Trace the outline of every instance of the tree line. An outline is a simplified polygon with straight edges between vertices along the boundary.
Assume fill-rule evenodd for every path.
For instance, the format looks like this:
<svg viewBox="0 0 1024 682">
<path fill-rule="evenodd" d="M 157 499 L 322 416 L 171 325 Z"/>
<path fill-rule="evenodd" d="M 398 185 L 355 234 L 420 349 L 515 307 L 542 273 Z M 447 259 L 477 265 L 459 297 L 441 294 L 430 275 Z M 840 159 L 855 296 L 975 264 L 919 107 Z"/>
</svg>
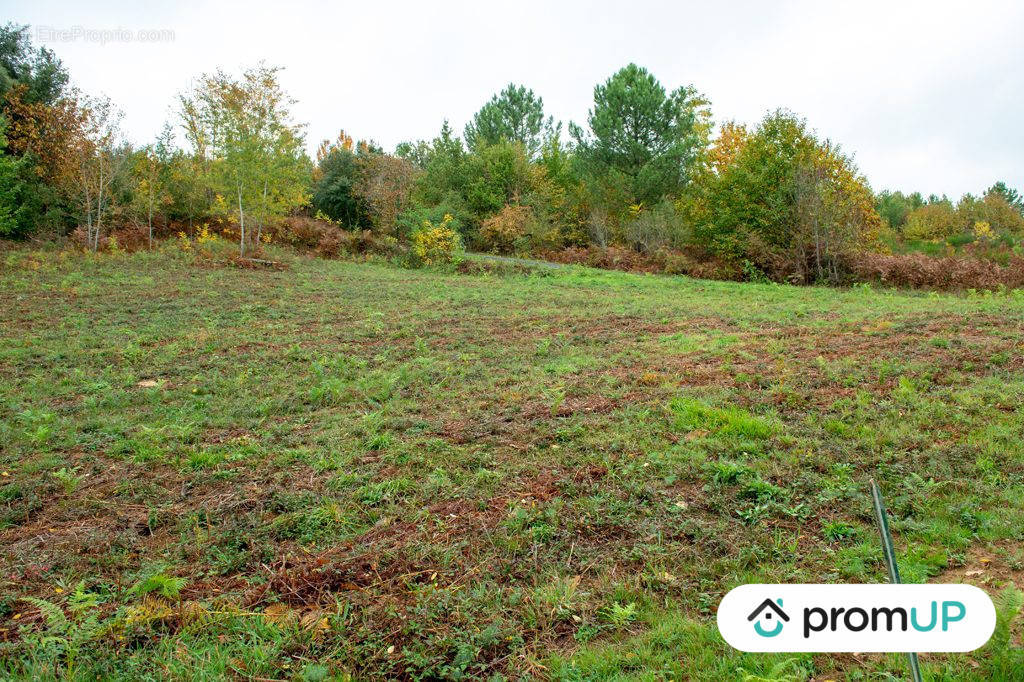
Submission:
<svg viewBox="0 0 1024 682">
<path fill-rule="evenodd" d="M 343 230 L 365 230 L 398 242 L 418 243 L 442 226 L 454 234 L 443 243 L 499 253 L 553 253 L 569 249 L 623 249 L 653 259 L 711 263 L 734 275 L 800 282 L 840 280 L 857 254 L 923 243 L 1000 242 L 1013 249 L 1024 234 L 1024 207 L 1018 192 L 999 182 L 979 197 L 968 195 L 955 204 L 946 198 L 886 191 L 876 194 L 841 146 L 816 134 L 800 116 L 782 109 L 768 113 L 756 126 L 713 122 L 709 98 L 689 84 L 667 89 L 651 72 L 632 63 L 594 87 L 593 102 L 584 123 L 563 125 L 545 112 L 543 99 L 523 84 L 510 84 L 485 102 L 459 134 L 446 120 L 434 139 L 402 142 L 390 154 L 368 137 L 358 141 L 345 132 L 320 144 L 312 160 L 305 152 L 304 128 L 291 116 L 292 101 L 280 87 L 277 68 L 260 65 L 236 76 L 219 71 L 201 76 L 177 101 L 176 116 L 148 145 L 132 146 L 122 139 L 119 113 L 109 101 L 73 89 L 66 67 L 48 50 L 32 46 L 26 27 L 9 25 L 0 31 L 0 237 L 20 237 L 44 230 L 74 232 L 87 248 L 98 249 L 112 226 L 132 223 L 145 231 L 148 243 L 171 228 L 212 221 L 237 239 L 240 255 L 258 249 L 266 228 L 288 215 L 303 211 Z"/>
<path fill-rule="evenodd" d="M 178 97 L 176 123 L 167 123 L 150 144 L 133 146 L 122 137 L 120 113 L 109 99 L 90 96 L 71 86 L 68 71 L 49 49 L 32 47 L 27 28 L 7 25 L 0 32 L 0 237 L 21 237 L 42 231 L 75 232 L 87 248 L 97 250 L 110 228 L 127 224 L 144 226 L 151 246 L 155 229 L 175 223 L 192 227 L 200 220 L 220 220 L 238 234 L 240 252 L 259 244 L 266 223 L 308 205 L 313 166 L 304 149 L 304 131 L 290 116 L 291 99 L 279 87 L 278 69 L 261 65 L 234 77 L 220 71 L 202 76 L 192 90 Z M 176 126 L 188 145 L 177 146 Z"/>
</svg>

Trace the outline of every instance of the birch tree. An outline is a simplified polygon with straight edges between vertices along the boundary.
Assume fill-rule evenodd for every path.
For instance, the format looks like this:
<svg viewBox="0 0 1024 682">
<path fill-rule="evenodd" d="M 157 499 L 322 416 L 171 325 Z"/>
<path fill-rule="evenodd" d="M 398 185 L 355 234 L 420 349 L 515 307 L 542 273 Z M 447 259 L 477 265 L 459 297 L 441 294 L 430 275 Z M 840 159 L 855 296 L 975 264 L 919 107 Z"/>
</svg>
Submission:
<svg viewBox="0 0 1024 682">
<path fill-rule="evenodd" d="M 127 156 L 118 147 L 121 115 L 106 97 L 90 100 L 85 110 L 83 135 L 77 139 L 74 148 L 78 171 L 81 202 L 86 221 L 87 243 L 91 250 L 97 251 L 103 227 L 104 210 L 110 201 L 109 190 L 117 172 Z"/>
<path fill-rule="evenodd" d="M 293 102 L 283 91 L 278 82 L 279 68 L 260 66 L 246 71 L 237 79 L 220 71 L 202 77 L 193 93 L 180 97 L 182 120 L 185 132 L 197 155 L 209 163 L 209 179 L 216 192 L 232 207 L 231 211 L 239 226 L 239 256 L 244 257 L 254 229 L 258 240 L 266 218 L 285 214 L 308 201 L 303 181 L 311 166 L 302 149 L 302 127 L 293 123 L 288 108 Z"/>
<path fill-rule="evenodd" d="M 161 159 L 156 145 L 149 145 L 139 150 L 135 158 L 134 171 L 136 183 L 136 197 L 147 217 L 148 231 L 148 245 L 151 250 L 153 244 L 153 218 L 157 204 L 162 201 L 164 190 L 165 161 Z"/>
</svg>

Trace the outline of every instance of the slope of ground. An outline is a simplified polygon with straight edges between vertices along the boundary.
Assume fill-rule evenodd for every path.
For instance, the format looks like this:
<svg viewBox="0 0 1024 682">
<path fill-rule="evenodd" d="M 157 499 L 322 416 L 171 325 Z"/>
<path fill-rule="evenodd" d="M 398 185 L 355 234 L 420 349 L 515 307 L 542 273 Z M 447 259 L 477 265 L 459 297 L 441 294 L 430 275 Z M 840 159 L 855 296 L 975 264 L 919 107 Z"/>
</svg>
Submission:
<svg viewBox="0 0 1024 682">
<path fill-rule="evenodd" d="M 1012 591 L 1024 561 L 1024 299 L 725 283 L 566 268 L 500 276 L 402 270 L 387 265 L 294 258 L 282 272 L 202 267 L 165 253 L 96 257 L 12 251 L 0 268 L 0 667 L 13 676 L 295 679 L 544 676 L 554 679 L 835 679 L 904 670 L 901 657 L 741 655 L 724 645 L 713 626 L 714 609 L 723 592 L 742 582 L 884 581 L 865 483 L 875 475 L 886 490 L 905 580 L 969 580 L 999 596 L 1007 626 L 987 648 L 970 656 L 923 656 L 924 668 L 936 679 L 1001 679 L 1024 670 Z"/>
</svg>

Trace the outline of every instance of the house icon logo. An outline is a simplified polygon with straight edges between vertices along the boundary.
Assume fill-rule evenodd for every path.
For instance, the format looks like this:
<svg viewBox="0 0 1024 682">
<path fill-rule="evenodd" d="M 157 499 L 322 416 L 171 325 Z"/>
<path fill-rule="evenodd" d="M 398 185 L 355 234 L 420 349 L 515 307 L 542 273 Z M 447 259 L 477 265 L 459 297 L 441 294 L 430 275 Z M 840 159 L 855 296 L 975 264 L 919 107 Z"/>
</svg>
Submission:
<svg viewBox="0 0 1024 682">
<path fill-rule="evenodd" d="M 782 610 L 782 599 L 771 600 L 766 598 L 747 618 L 748 621 L 755 621 L 754 630 L 760 636 L 768 638 L 777 636 L 781 633 L 784 623 L 789 621 L 790 617 Z"/>
</svg>

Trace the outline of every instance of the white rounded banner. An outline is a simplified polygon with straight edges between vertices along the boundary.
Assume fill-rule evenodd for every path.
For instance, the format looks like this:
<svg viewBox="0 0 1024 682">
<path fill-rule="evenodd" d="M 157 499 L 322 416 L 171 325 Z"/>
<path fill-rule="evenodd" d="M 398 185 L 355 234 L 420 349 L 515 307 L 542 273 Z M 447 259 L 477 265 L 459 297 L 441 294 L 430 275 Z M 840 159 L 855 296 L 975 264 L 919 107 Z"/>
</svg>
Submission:
<svg viewBox="0 0 1024 682">
<path fill-rule="evenodd" d="M 996 622 L 995 608 L 988 594 L 975 586 L 962 584 L 749 584 L 736 587 L 724 596 L 718 608 L 717 623 L 723 638 L 736 649 L 748 652 L 966 652 L 982 647 L 992 635 Z"/>
</svg>

